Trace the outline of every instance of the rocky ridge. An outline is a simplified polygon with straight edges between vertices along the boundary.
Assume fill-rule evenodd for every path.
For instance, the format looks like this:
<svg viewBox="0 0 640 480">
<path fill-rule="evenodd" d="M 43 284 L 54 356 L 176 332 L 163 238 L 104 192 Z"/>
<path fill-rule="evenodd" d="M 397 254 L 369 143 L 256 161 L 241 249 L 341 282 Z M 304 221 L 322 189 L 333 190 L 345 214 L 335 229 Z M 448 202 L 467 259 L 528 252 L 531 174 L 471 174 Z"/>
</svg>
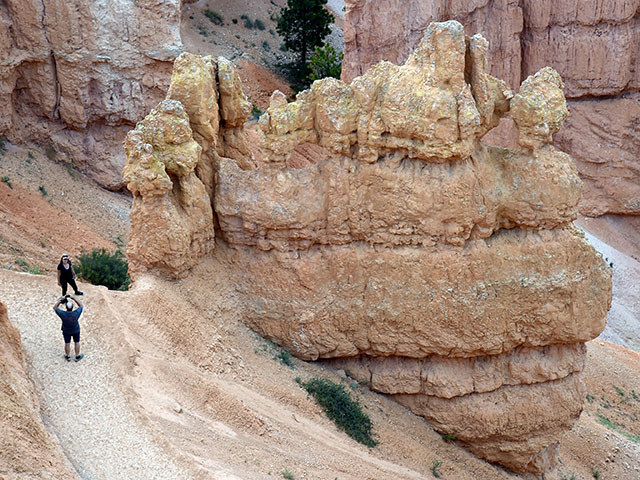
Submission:
<svg viewBox="0 0 640 480">
<path fill-rule="evenodd" d="M 391 395 L 484 458 L 518 472 L 542 473 L 554 467 L 558 437 L 578 418 L 584 402 L 582 343 L 601 333 L 611 300 L 611 270 L 570 223 L 576 216 L 581 184 L 571 158 L 550 144 L 567 114 L 560 76 L 548 67 L 529 77 L 514 95 L 505 83 L 488 74 L 487 43 L 481 36 L 467 37 L 458 21 L 431 25 L 415 53 L 400 67 L 384 61 L 350 84 L 325 78 L 291 104 L 277 91 L 260 122 L 264 137 L 257 149 L 247 147 L 243 127 L 249 111 L 237 75 L 225 60 L 183 54 L 178 58 L 168 97 L 127 137 L 125 179 L 134 195 L 129 255 L 134 273 L 152 269 L 171 277 L 183 276 L 213 248 L 213 232 L 233 248 L 230 263 L 244 323 L 304 359 L 330 358 L 354 366 L 373 387 Z M 482 145 L 479 139 L 509 111 L 518 129 L 521 148 L 511 151 Z M 304 169 L 289 168 L 288 160 L 298 147 L 318 143 L 326 158 Z"/>
<path fill-rule="evenodd" d="M 570 115 L 565 129 L 555 137 L 556 145 L 572 155 L 586 188 L 580 206 L 581 213 L 596 216 L 605 213 L 640 214 L 639 172 L 635 158 L 640 146 L 640 76 L 637 64 L 640 41 L 640 1 L 595 1 L 561 2 L 530 0 L 518 2 L 512 0 L 459 2 L 444 0 L 432 2 L 385 0 L 381 1 L 347 0 L 345 16 L 345 52 L 342 79 L 348 82 L 383 59 L 401 65 L 419 43 L 430 22 L 454 19 L 461 22 L 469 33 L 482 33 L 490 42 L 491 74 L 504 79 L 512 89 L 528 76 L 548 65 L 558 71 L 565 81 Z M 504 136 L 513 137 L 516 133 L 506 125 Z"/>
</svg>

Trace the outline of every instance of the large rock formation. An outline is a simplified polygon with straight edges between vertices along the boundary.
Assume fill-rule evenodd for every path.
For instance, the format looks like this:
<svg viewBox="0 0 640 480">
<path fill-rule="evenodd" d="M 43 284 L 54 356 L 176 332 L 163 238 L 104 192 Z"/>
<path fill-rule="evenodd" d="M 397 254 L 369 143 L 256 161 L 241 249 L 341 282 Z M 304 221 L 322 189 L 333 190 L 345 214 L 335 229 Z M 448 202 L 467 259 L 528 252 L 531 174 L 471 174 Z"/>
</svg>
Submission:
<svg viewBox="0 0 640 480">
<path fill-rule="evenodd" d="M 567 114 L 562 79 L 548 67 L 525 79 L 517 94 L 488 73 L 487 42 L 481 36 L 465 37 L 461 23 L 431 24 L 418 48 L 401 67 L 383 61 L 349 84 L 333 79 L 318 81 L 291 104 L 277 91 L 261 120 L 260 157 L 247 148 L 242 126 L 248 114 L 239 81 L 224 60 L 183 55 L 178 59 L 168 98 L 128 136 L 125 178 L 134 194 L 131 260 L 136 270 L 158 269 L 171 276 L 182 276 L 206 251 L 187 248 L 211 220 L 193 228 L 193 195 L 183 195 L 185 181 L 206 186 L 196 194 L 213 201 L 216 235 L 233 248 L 224 250 L 235 278 L 240 310 L 247 325 L 307 360 L 330 359 L 428 419 L 440 431 L 451 433 L 478 455 L 519 472 L 539 473 L 554 467 L 556 441 L 580 414 L 585 396 L 581 376 L 585 352 L 583 343 L 601 333 L 611 299 L 611 271 L 573 225 L 582 186 L 571 158 L 550 144 Z M 480 140 L 508 111 L 518 130 L 519 150 L 483 146 Z M 303 168 L 289 168 L 291 156 L 310 143 L 324 150 L 324 159 Z M 152 230 L 134 224 L 156 217 Z M 168 248 L 180 234 L 186 239 L 179 248 Z M 177 218 L 162 235 L 163 218 Z"/>
<path fill-rule="evenodd" d="M 125 162 L 120 146 L 126 132 L 164 96 L 170 76 L 172 62 L 182 49 L 179 30 L 181 0 L 111 0 L 107 2 L 95 2 L 84 0 L 7 0 L 0 3 L 0 137 L 7 137 L 14 142 L 35 141 L 47 147 L 61 159 L 72 162 L 104 186 L 115 189 L 122 187 L 121 172 Z"/>
<path fill-rule="evenodd" d="M 637 63 L 640 56 L 640 0 L 624 1 L 577 1 L 527 0 L 519 2 L 512 0 L 458 2 L 450 0 L 425 1 L 419 0 L 347 0 L 345 16 L 345 52 L 342 79 L 349 82 L 382 59 L 401 65 L 418 44 L 430 22 L 452 19 L 460 21 L 469 33 L 482 33 L 490 42 L 491 73 L 506 80 L 513 89 L 528 76 L 548 64 L 564 77 L 570 115 L 566 128 L 556 136 L 556 144 L 573 156 L 586 187 L 579 211 L 588 215 L 608 213 L 640 214 L 640 168 L 637 161 L 637 153 L 640 149 L 640 70 Z"/>
<path fill-rule="evenodd" d="M 0 437 L 2 441 L 0 448 L 0 478 L 23 480 L 38 478 L 54 478 L 62 480 L 70 480 L 78 478 L 56 439 L 48 432 L 40 417 L 40 407 L 33 384 L 27 375 L 23 356 L 20 332 L 9 322 L 6 305 L 0 301 Z"/>
</svg>

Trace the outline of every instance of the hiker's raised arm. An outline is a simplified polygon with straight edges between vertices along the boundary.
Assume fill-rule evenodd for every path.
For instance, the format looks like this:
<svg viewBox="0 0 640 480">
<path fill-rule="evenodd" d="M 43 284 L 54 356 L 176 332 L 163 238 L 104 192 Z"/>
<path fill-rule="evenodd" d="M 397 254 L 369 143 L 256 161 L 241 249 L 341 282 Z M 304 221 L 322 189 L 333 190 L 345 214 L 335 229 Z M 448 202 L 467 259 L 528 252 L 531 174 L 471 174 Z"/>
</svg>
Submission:
<svg viewBox="0 0 640 480">
<path fill-rule="evenodd" d="M 73 295 L 69 295 L 68 297 L 74 301 L 79 307 L 83 307 L 83 304 Z"/>
<path fill-rule="evenodd" d="M 65 300 L 65 296 L 61 296 L 54 305 L 53 308 L 54 312 L 58 307 L 58 306 L 64 302 Z"/>
</svg>

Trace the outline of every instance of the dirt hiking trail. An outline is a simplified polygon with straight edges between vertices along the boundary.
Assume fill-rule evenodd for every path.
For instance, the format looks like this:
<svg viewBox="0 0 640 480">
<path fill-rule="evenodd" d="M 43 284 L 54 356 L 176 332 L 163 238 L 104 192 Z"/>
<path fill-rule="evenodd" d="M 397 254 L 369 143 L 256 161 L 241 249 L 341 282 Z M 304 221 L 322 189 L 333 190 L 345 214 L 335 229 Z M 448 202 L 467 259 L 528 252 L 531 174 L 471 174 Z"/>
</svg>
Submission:
<svg viewBox="0 0 640 480">
<path fill-rule="evenodd" d="M 79 297 L 86 309 L 80 320 L 82 330 L 81 345 L 87 356 L 79 362 L 67 362 L 63 357 L 63 340 L 60 330 L 60 322 L 51 308 L 60 293 L 54 278 L 1 271 L 0 297 L 7 303 L 9 318 L 20 331 L 27 362 L 41 402 L 43 421 L 56 433 L 65 453 L 71 461 L 80 477 L 86 479 L 128 478 L 133 479 L 167 479 L 190 477 L 158 448 L 129 408 L 119 380 L 120 376 L 108 340 L 111 311 L 106 288 L 83 285 L 85 296 Z M 23 281 L 15 282 L 14 275 Z"/>
</svg>

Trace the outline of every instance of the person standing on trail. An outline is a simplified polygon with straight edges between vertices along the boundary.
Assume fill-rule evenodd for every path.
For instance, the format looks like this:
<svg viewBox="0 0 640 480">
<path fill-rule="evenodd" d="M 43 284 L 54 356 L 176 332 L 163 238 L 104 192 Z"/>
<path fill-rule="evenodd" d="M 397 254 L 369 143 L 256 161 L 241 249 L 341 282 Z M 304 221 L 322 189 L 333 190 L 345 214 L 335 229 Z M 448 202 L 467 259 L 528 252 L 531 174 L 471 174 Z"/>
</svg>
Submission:
<svg viewBox="0 0 640 480">
<path fill-rule="evenodd" d="M 54 311 L 62 321 L 61 328 L 65 343 L 64 352 L 65 350 L 64 358 L 70 362 L 70 347 L 71 337 L 74 341 L 75 359 L 76 363 L 84 357 L 80 352 L 80 330 L 79 319 L 83 311 L 83 304 L 72 295 L 62 295 L 53 307 Z M 57 308 L 64 303 L 65 310 Z M 74 309 L 73 301 L 76 303 L 78 308 Z"/>
<path fill-rule="evenodd" d="M 62 289 L 62 295 L 65 296 L 67 291 L 67 284 L 71 285 L 74 291 L 75 295 L 83 295 L 83 292 L 79 291 L 75 281 L 77 277 L 70 260 L 68 254 L 63 253 L 61 260 L 57 268 L 57 278 L 58 284 Z"/>
</svg>

